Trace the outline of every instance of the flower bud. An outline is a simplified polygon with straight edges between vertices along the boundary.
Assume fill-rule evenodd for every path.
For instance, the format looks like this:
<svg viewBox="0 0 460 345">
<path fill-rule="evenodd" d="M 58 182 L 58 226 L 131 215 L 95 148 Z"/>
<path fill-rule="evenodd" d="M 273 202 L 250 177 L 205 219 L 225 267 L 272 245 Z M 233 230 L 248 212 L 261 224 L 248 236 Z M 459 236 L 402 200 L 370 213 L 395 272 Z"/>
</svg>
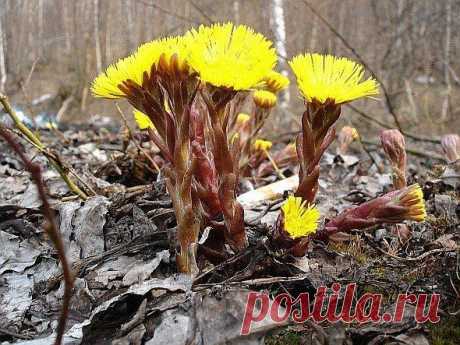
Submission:
<svg viewBox="0 0 460 345">
<path fill-rule="evenodd" d="M 444 152 L 448 161 L 451 162 L 455 161 L 459 159 L 460 159 L 460 137 L 456 134 L 447 134 L 449 135 L 444 135 L 441 139 L 441 145 Z"/>
<path fill-rule="evenodd" d="M 391 163 L 393 170 L 394 175 L 393 180 L 394 187 L 397 189 L 403 188 L 407 185 L 406 180 L 405 174 L 406 168 L 406 160 L 407 160 L 405 148 L 405 141 L 404 137 L 399 130 L 395 129 L 381 131 L 380 137 L 381 143 L 387 156 Z"/>
<path fill-rule="evenodd" d="M 256 90 L 253 95 L 253 99 L 256 105 L 261 108 L 265 109 L 269 109 L 275 106 L 277 101 L 276 95 L 273 93 L 269 91 L 261 90 Z"/>
<path fill-rule="evenodd" d="M 325 231 L 329 234 L 342 231 L 348 231 L 354 229 L 363 229 L 372 226 L 387 223 L 400 223 L 406 220 L 421 222 L 425 220 L 426 216 L 425 204 L 422 191 L 418 183 L 413 185 L 391 192 L 362 204 L 356 207 L 346 210 L 327 223 Z"/>
<path fill-rule="evenodd" d="M 356 129 L 352 127 L 348 126 L 344 126 L 340 131 L 337 138 L 339 146 L 337 151 L 341 154 L 345 154 L 348 150 L 349 145 L 355 140 L 359 138 L 359 135 Z"/>
</svg>

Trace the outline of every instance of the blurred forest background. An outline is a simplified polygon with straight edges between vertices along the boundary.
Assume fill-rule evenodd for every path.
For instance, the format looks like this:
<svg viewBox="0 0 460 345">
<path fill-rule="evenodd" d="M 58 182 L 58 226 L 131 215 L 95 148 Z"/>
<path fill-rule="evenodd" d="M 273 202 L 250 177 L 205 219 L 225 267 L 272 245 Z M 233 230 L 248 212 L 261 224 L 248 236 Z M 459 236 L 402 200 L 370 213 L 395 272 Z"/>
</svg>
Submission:
<svg viewBox="0 0 460 345">
<path fill-rule="evenodd" d="M 77 122 L 87 121 L 95 115 L 117 116 L 113 103 L 93 98 L 88 89 L 94 77 L 108 65 L 132 51 L 141 43 L 162 36 L 180 34 L 190 27 L 222 21 L 248 24 L 274 41 L 280 56 L 278 69 L 288 71 L 285 59 L 302 52 L 331 53 L 357 59 L 352 49 L 359 55 L 385 86 L 390 104 L 405 129 L 434 135 L 454 131 L 460 125 L 460 0 L 128 0 L 0 0 L 0 90 L 7 93 L 18 107 L 31 114 L 44 110 L 64 121 Z M 395 126 L 383 93 L 378 100 L 366 100 L 358 102 L 355 109 L 346 108 L 345 120 L 362 130 L 382 128 L 371 121 L 375 120 Z M 273 126 L 279 125 L 281 119 L 295 125 L 300 117 L 301 105 L 291 73 L 291 88 L 283 96 L 274 118 Z"/>
</svg>

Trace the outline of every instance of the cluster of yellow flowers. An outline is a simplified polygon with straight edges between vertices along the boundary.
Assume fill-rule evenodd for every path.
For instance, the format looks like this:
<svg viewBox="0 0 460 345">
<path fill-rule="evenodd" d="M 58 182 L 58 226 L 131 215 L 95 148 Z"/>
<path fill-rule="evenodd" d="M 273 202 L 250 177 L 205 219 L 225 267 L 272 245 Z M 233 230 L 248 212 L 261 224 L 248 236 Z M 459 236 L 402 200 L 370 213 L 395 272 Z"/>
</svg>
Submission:
<svg viewBox="0 0 460 345">
<path fill-rule="evenodd" d="M 289 82 L 288 78 L 274 70 L 277 62 L 277 55 L 271 41 L 244 25 L 235 26 L 231 23 L 197 27 L 188 31 L 182 36 L 159 39 L 141 45 L 135 53 L 118 61 L 97 77 L 92 84 L 92 91 L 95 96 L 107 98 L 128 98 L 126 85 L 130 83 L 142 87 L 154 73 L 178 79 L 182 75 L 195 78 L 201 82 L 216 88 L 234 91 L 254 91 L 253 99 L 258 107 L 268 109 L 276 105 L 276 93 L 288 86 Z M 296 78 L 300 94 L 306 103 L 331 104 L 339 105 L 360 98 L 378 94 L 378 84 L 372 77 L 363 81 L 364 71 L 362 66 L 346 58 L 340 58 L 329 55 L 311 54 L 301 54 L 294 57 L 289 63 Z M 282 208 L 286 230 L 292 238 L 307 236 L 316 230 L 320 212 L 312 205 L 308 205 L 299 197 L 290 197 Z M 152 122 L 146 114 L 136 111 L 134 115 L 141 129 L 153 128 Z M 271 143 L 259 140 L 254 144 L 258 148 L 268 150 Z M 248 121 L 250 116 L 241 114 L 236 120 L 242 123 Z M 416 202 L 420 202 L 420 197 L 414 190 Z"/>
<path fill-rule="evenodd" d="M 92 86 L 93 93 L 98 97 L 111 98 L 118 98 L 126 96 L 120 87 L 125 81 L 130 80 L 137 84 L 142 85 L 145 73 L 152 74 L 152 68 L 173 71 L 187 71 L 191 74 L 196 73 L 201 80 L 214 86 L 227 88 L 235 90 L 247 90 L 263 86 L 266 79 L 270 80 L 269 86 L 273 89 L 280 89 L 289 83 L 272 72 L 277 62 L 277 56 L 271 42 L 262 35 L 243 25 L 235 26 L 231 23 L 206 26 L 201 26 L 197 29 L 192 29 L 182 36 L 155 40 L 141 45 L 134 54 L 120 60 L 95 79 Z"/>
</svg>

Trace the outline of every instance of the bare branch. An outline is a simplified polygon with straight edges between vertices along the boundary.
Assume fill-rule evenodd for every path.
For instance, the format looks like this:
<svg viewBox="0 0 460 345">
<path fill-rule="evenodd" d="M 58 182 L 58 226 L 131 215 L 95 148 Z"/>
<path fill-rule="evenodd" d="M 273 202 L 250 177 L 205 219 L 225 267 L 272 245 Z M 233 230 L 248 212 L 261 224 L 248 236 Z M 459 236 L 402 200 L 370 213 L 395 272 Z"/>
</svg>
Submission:
<svg viewBox="0 0 460 345">
<path fill-rule="evenodd" d="M 48 223 L 44 227 L 46 232 L 53 243 L 57 251 L 59 259 L 61 263 L 63 272 L 65 285 L 62 308 L 57 329 L 57 334 L 54 344 L 59 345 L 61 344 L 64 333 L 69 310 L 74 278 L 67 260 L 63 241 L 56 224 L 53 213 L 47 199 L 44 183 L 42 177 L 40 166 L 31 162 L 26 156 L 19 145 L 3 127 L 0 127 L 0 136 L 2 136 L 13 150 L 20 158 L 23 163 L 25 168 L 31 175 L 32 179 L 36 185 L 40 199 L 43 203 L 42 212 Z"/>
</svg>

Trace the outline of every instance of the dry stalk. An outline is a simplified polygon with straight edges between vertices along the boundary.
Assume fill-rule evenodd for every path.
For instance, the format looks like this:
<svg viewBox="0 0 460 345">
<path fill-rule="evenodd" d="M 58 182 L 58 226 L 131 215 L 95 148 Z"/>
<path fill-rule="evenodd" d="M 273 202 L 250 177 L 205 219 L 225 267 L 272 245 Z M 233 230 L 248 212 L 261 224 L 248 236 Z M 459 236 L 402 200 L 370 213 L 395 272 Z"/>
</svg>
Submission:
<svg viewBox="0 0 460 345">
<path fill-rule="evenodd" d="M 30 173 L 33 180 L 37 187 L 38 193 L 43 204 L 43 214 L 48 223 L 44 227 L 47 234 L 52 241 L 57 251 L 59 259 L 61 263 L 63 272 L 65 285 L 62 308 L 57 329 L 57 334 L 54 344 L 59 345 L 61 344 L 64 333 L 69 310 L 74 278 L 67 260 L 63 241 L 58 229 L 50 206 L 47 199 L 44 183 L 42 177 L 40 166 L 31 162 L 24 154 L 19 145 L 5 129 L 0 127 L 0 136 L 2 136 L 13 150 L 20 158 L 24 165 L 24 168 Z"/>
<path fill-rule="evenodd" d="M 52 153 L 37 137 L 19 118 L 10 104 L 6 95 L 0 93 L 0 101 L 6 113 L 8 113 L 11 118 L 14 122 L 16 127 L 21 133 L 26 138 L 47 158 L 49 162 L 56 170 L 67 185 L 70 191 L 79 196 L 82 200 L 86 200 L 88 198 L 87 194 L 83 191 L 70 179 L 69 174 L 69 168 L 65 167 L 61 159 L 56 153 Z"/>
</svg>

